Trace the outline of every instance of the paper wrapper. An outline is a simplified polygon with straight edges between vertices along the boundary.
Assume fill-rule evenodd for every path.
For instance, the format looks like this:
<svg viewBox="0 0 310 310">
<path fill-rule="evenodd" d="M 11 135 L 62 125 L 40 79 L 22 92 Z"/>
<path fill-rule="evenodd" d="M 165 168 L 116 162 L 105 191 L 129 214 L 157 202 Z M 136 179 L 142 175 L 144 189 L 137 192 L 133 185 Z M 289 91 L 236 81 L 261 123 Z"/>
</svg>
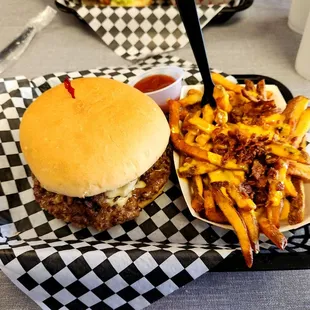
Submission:
<svg viewBox="0 0 310 310">
<path fill-rule="evenodd" d="M 56 0 L 57 3 L 69 9 L 90 26 L 106 45 L 118 55 L 128 60 L 135 60 L 176 50 L 183 47 L 188 43 L 188 39 L 178 11 L 176 7 L 172 5 L 168 6 L 162 6 L 158 5 L 147 7 L 108 7 L 89 6 L 81 5 L 79 1 L 65 0 Z M 225 3 L 216 5 L 198 5 L 197 7 L 201 28 L 205 27 L 211 20 L 215 16 L 227 5 Z"/>
<path fill-rule="evenodd" d="M 175 174 L 172 175 L 162 194 L 152 203 L 143 209 L 137 219 L 114 227 L 106 231 L 99 233 L 91 227 L 80 229 L 55 218 L 41 209 L 34 199 L 29 168 L 26 164 L 20 148 L 19 139 L 19 128 L 20 120 L 25 110 L 39 94 L 62 82 L 67 75 L 71 78 L 98 76 L 111 78 L 124 82 L 153 67 L 171 65 L 183 67 L 185 74 L 185 84 L 198 84 L 201 78 L 196 66 L 188 62 L 172 56 L 157 56 L 132 67 L 112 67 L 68 73 L 62 72 L 54 73 L 29 80 L 21 76 L 10 79 L 0 79 L 0 182 L 0 234 L 0 264 L 3 272 L 23 291 L 43 309 L 58 309 L 62 307 L 73 309 L 141 309 L 197 278 L 215 266 L 239 247 L 237 238 L 234 232 L 213 226 L 192 217 L 182 196 Z M 286 250 L 281 252 L 300 252 L 309 250 L 309 225 L 297 230 L 285 233 L 289 240 Z M 261 249 L 266 252 L 279 251 L 267 239 L 261 239 Z"/>
</svg>

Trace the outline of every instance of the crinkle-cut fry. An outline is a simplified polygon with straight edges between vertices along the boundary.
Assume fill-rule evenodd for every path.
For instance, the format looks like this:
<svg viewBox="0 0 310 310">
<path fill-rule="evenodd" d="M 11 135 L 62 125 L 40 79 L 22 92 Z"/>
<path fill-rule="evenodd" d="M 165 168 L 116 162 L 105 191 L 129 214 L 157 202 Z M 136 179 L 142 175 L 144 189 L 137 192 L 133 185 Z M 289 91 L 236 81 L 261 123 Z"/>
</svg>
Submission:
<svg viewBox="0 0 310 310">
<path fill-rule="evenodd" d="M 241 91 L 243 88 L 241 85 L 237 84 L 234 83 L 225 78 L 224 76 L 218 73 L 212 72 L 211 75 L 213 81 L 215 85 L 221 85 L 227 90 L 233 91 L 236 93 L 241 93 Z"/>
<path fill-rule="evenodd" d="M 208 220 L 218 223 L 228 223 L 228 221 L 227 219 L 221 210 L 216 208 L 216 207 L 212 193 L 213 192 L 209 189 L 205 189 L 207 190 L 204 190 L 204 203 L 205 215 Z"/>
<path fill-rule="evenodd" d="M 284 182 L 285 188 L 285 195 L 288 196 L 295 197 L 297 196 L 297 192 L 292 182 L 291 177 L 290 175 L 287 175 Z"/>
<path fill-rule="evenodd" d="M 305 208 L 305 195 L 303 182 L 301 179 L 293 177 L 292 180 L 293 184 L 295 188 L 298 193 L 296 197 L 291 199 L 290 206 L 290 208 L 288 216 L 288 220 L 289 224 L 293 225 L 301 222 L 304 220 Z"/>
<path fill-rule="evenodd" d="M 240 215 L 234 206 L 233 202 L 227 197 L 218 189 L 212 186 L 212 193 L 215 201 L 233 227 L 238 238 L 245 261 L 248 267 L 251 267 L 253 263 L 253 254 L 251 244 L 246 226 Z"/>
<path fill-rule="evenodd" d="M 302 150 L 299 150 L 295 147 L 289 144 L 281 143 L 272 143 L 267 146 L 266 149 L 267 152 L 271 153 L 280 157 L 289 159 L 302 163 L 306 164 L 310 164 L 310 157 L 308 153 Z"/>
<path fill-rule="evenodd" d="M 200 175 L 205 174 L 218 169 L 218 167 L 209 163 L 210 162 L 198 161 L 194 159 L 190 159 L 192 160 L 188 162 L 186 162 L 181 166 L 179 167 L 178 172 L 179 176 L 184 178 L 189 177 L 191 177 L 195 175 Z"/>
<path fill-rule="evenodd" d="M 179 100 L 181 105 L 184 106 L 192 105 L 197 103 L 200 102 L 201 102 L 203 94 L 200 90 L 194 89 L 190 89 L 187 94 L 183 99 Z"/>
<path fill-rule="evenodd" d="M 255 253 L 259 253 L 259 229 L 257 219 L 254 210 L 249 211 L 243 210 L 245 209 L 240 209 L 239 212 L 247 228 L 248 233 L 251 243 L 252 248 Z"/>
<path fill-rule="evenodd" d="M 249 211 L 254 210 L 256 209 L 256 205 L 252 199 L 251 200 L 247 193 L 243 192 L 240 191 L 239 187 L 231 183 L 227 183 L 229 184 L 226 187 L 226 189 L 229 195 L 236 203 L 238 207 L 239 208 L 245 211 Z"/>
<path fill-rule="evenodd" d="M 284 250 L 287 244 L 287 240 L 285 237 L 272 222 L 265 217 L 259 217 L 258 220 L 259 227 L 262 233 L 263 233 L 279 248 L 283 250 Z"/>
<path fill-rule="evenodd" d="M 290 208 L 290 201 L 289 203 L 288 199 L 285 198 L 284 200 L 283 207 L 280 217 L 280 220 L 287 220 L 288 218 L 288 216 Z"/>
<path fill-rule="evenodd" d="M 220 85 L 215 85 L 213 93 L 213 96 L 216 102 L 218 108 L 223 110 L 227 112 L 231 112 L 232 108 L 232 107 L 229 100 L 229 95 L 224 87 Z"/>
<path fill-rule="evenodd" d="M 310 165 L 306 165 L 295 161 L 288 161 L 289 165 L 288 170 L 288 174 L 290 175 L 299 177 L 303 179 L 304 181 L 309 182 L 310 182 Z"/>
<path fill-rule="evenodd" d="M 257 93 L 262 100 L 267 100 L 267 94 L 265 86 L 265 80 L 263 79 L 261 80 L 257 83 L 256 90 Z"/>
<path fill-rule="evenodd" d="M 195 126 L 200 130 L 208 134 L 211 134 L 215 128 L 215 126 L 207 122 L 203 119 L 199 117 L 195 116 L 191 117 L 193 118 L 189 118 L 189 123 Z"/>
<path fill-rule="evenodd" d="M 209 104 L 205 105 L 202 109 L 202 117 L 207 123 L 212 124 L 214 120 L 214 111 L 210 105 Z"/>
<path fill-rule="evenodd" d="M 295 131 L 292 132 L 291 136 L 291 140 L 293 144 L 293 146 L 298 147 L 299 147 L 305 134 L 309 131 L 310 127 L 310 108 L 307 108 L 301 115 L 296 127 Z"/>
<path fill-rule="evenodd" d="M 294 131 L 297 124 L 302 114 L 306 108 L 308 103 L 308 98 L 307 98 L 303 96 L 297 96 L 289 101 L 286 106 L 285 110 L 281 113 L 285 116 L 285 123 L 289 124 L 291 127 L 292 132 Z"/>
<path fill-rule="evenodd" d="M 220 126 L 225 125 L 228 121 L 228 113 L 225 111 L 219 108 L 218 107 L 215 111 L 215 122 Z"/>
</svg>

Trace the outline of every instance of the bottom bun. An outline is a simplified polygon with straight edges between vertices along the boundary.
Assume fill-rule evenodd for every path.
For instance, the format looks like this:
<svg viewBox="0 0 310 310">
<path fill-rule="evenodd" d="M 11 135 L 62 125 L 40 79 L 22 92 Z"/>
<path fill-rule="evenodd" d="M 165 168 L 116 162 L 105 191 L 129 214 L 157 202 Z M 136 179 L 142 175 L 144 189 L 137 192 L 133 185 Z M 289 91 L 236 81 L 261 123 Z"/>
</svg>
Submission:
<svg viewBox="0 0 310 310">
<path fill-rule="evenodd" d="M 134 219 L 139 216 L 141 209 L 148 205 L 162 193 L 163 189 L 169 178 L 171 167 L 171 158 L 168 149 L 151 168 L 140 177 L 140 181 L 145 183 L 144 187 L 137 188 L 132 191 L 127 198 L 121 198 L 122 203 L 117 202 L 119 198 L 111 199 L 107 198 L 104 193 L 94 196 L 84 198 L 70 197 L 58 194 L 45 190 L 37 179 L 33 175 L 34 183 L 34 196 L 40 207 L 55 217 L 69 223 L 69 222 L 79 227 L 83 227 L 92 226 L 98 230 L 102 231 L 117 225 Z"/>
</svg>

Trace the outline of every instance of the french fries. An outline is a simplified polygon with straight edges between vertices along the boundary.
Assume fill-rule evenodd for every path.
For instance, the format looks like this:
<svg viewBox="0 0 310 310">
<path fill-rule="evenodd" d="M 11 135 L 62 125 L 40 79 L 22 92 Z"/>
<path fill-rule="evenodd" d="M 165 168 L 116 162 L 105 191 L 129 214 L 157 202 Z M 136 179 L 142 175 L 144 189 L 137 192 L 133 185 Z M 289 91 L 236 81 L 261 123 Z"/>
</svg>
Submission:
<svg viewBox="0 0 310 310">
<path fill-rule="evenodd" d="M 292 177 L 292 182 L 295 188 L 299 195 L 291 199 L 290 203 L 290 207 L 288 215 L 288 223 L 292 225 L 297 224 L 303 221 L 305 209 L 305 195 L 304 191 L 303 182 L 301 179 L 294 177 L 293 179 Z"/>
<path fill-rule="evenodd" d="M 193 159 L 191 159 L 191 161 L 183 163 L 179 168 L 178 172 L 180 177 L 187 178 L 189 178 L 195 175 L 202 175 L 214 171 L 218 169 L 218 167 L 214 165 L 207 162 L 200 161 Z"/>
<path fill-rule="evenodd" d="M 286 246 L 287 245 L 287 241 L 284 235 L 279 231 L 277 227 L 270 222 L 271 221 L 264 217 L 260 217 L 258 221 L 260 230 L 279 248 L 283 250 Z"/>
<path fill-rule="evenodd" d="M 256 86 L 252 81 L 246 80 L 245 87 L 231 82 L 218 73 L 211 73 L 215 86 L 213 95 L 217 105 L 214 109 L 210 105 L 200 106 L 202 93 L 196 90 L 190 90 L 185 98 L 177 101 L 169 100 L 171 140 L 175 148 L 183 159 L 177 171 L 180 177 L 189 179 L 192 195 L 192 208 L 201 216 L 215 223 L 230 223 L 237 235 L 246 264 L 251 267 L 253 263 L 253 253 L 259 253 L 259 232 L 264 233 L 279 249 L 284 249 L 287 243 L 285 236 L 278 230 L 283 221 L 293 225 L 303 221 L 305 213 L 304 181 L 310 182 L 310 157 L 306 151 L 305 135 L 310 128 L 310 108 L 306 108 L 309 100 L 301 95 L 288 102 L 287 107 L 282 113 L 278 111 L 272 92 L 266 90 L 265 81 L 259 81 Z"/>
<path fill-rule="evenodd" d="M 222 193 L 222 191 L 212 186 L 212 191 L 214 199 L 222 211 L 233 227 L 238 237 L 243 255 L 245 259 L 247 266 L 251 267 L 253 263 L 253 255 L 250 241 L 247 229 L 244 222 L 240 216 L 238 212 L 234 207 L 233 201 L 231 200 Z"/>
<path fill-rule="evenodd" d="M 213 197 L 212 192 L 210 189 L 206 189 L 208 190 L 204 190 L 204 204 L 205 214 L 206 218 L 212 221 L 219 223 L 228 223 L 228 221 L 227 219 L 221 210 L 217 210 Z"/>
<path fill-rule="evenodd" d="M 259 253 L 259 229 L 257 219 L 253 210 L 249 211 L 243 210 L 239 210 L 240 214 L 247 228 L 252 248 L 255 254 Z"/>
</svg>

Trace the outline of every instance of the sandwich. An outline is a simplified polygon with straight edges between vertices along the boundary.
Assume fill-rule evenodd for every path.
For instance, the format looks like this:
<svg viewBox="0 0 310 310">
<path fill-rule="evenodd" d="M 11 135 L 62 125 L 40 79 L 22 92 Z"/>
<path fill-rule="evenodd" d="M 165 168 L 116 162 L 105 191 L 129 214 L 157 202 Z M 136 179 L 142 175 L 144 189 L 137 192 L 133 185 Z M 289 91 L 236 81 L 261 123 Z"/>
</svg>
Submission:
<svg viewBox="0 0 310 310">
<path fill-rule="evenodd" d="M 159 107 L 151 98 L 129 85 L 107 78 L 81 78 L 71 81 L 70 87 L 74 89 L 73 97 L 63 83 L 47 90 L 28 107 L 23 116 L 20 127 L 20 141 L 22 151 L 32 173 L 34 184 L 33 188 L 35 198 L 42 208 L 55 217 L 81 227 L 92 226 L 101 231 L 138 217 L 142 208 L 153 201 L 162 191 L 170 176 L 171 161 L 168 147 L 170 132 L 168 123 L 164 114 Z"/>
</svg>

